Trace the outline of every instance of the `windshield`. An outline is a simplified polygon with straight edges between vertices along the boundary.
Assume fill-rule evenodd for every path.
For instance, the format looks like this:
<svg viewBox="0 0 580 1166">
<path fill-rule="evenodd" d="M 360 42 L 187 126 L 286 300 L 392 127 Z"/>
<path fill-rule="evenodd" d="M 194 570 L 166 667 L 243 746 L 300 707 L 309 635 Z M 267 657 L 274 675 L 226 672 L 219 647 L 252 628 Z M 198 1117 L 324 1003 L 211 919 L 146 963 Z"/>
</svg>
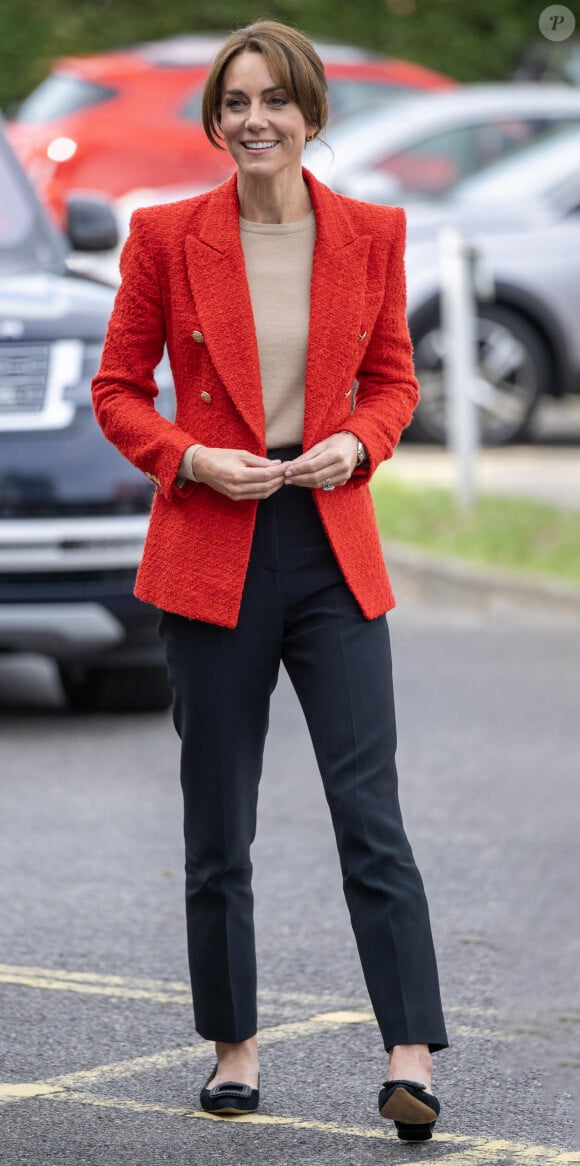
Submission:
<svg viewBox="0 0 580 1166">
<path fill-rule="evenodd" d="M 85 108 L 105 101 L 116 95 L 115 89 L 98 84 L 70 75 L 56 73 L 50 76 L 38 86 L 20 106 L 15 116 L 14 120 L 28 124 L 45 125 Z"/>
<path fill-rule="evenodd" d="M 0 131 L 0 273 L 40 270 L 62 270 L 66 248 L 64 243 L 51 226 Z"/>
<path fill-rule="evenodd" d="M 538 140 L 522 146 L 516 153 L 495 162 L 483 170 L 459 183 L 451 193 L 454 199 L 463 202 L 504 199 L 510 197 L 521 197 L 523 191 L 528 201 L 535 198 L 548 198 L 562 183 L 580 172 L 580 125 L 569 122 L 559 124 L 556 130 L 549 131 Z"/>
<path fill-rule="evenodd" d="M 364 111 L 374 106 L 379 106 L 383 109 L 392 102 L 411 96 L 415 91 L 408 87 L 387 84 L 382 81 L 368 81 L 346 77 L 342 78 L 329 79 L 328 86 L 331 119 L 335 122 L 341 119 L 348 118 Z"/>
</svg>

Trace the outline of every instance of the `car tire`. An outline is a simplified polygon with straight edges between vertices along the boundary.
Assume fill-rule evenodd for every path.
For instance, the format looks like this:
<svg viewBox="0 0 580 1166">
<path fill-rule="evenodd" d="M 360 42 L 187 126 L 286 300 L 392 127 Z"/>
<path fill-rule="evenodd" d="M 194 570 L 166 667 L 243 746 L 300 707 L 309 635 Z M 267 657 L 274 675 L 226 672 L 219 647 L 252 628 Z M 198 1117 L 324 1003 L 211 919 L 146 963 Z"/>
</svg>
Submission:
<svg viewBox="0 0 580 1166">
<path fill-rule="evenodd" d="M 549 388 L 551 367 L 549 354 L 541 335 L 517 310 L 498 304 L 479 304 L 477 318 L 478 367 L 480 380 L 476 389 L 478 404 L 479 439 L 482 445 L 499 446 L 525 437 L 529 430 L 529 424 L 541 396 Z M 410 433 L 413 439 L 443 444 L 447 442 L 446 402 L 443 374 L 443 339 L 438 309 L 432 307 L 423 318 L 411 325 L 416 373 L 421 389 L 421 400 L 417 408 Z"/>
<path fill-rule="evenodd" d="M 59 670 L 62 686 L 70 708 L 79 712 L 111 712 L 118 713 L 163 711 L 170 707 L 172 698 L 166 670 L 163 665 L 136 667 L 80 667 L 60 665 Z"/>
</svg>

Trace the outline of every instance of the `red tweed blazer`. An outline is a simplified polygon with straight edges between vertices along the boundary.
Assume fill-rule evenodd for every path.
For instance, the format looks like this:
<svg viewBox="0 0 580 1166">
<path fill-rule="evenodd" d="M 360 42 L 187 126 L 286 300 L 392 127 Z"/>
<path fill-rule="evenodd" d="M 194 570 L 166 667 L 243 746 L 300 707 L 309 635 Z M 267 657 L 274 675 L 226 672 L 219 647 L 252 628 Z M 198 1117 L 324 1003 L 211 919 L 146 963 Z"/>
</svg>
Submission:
<svg viewBox="0 0 580 1166">
<path fill-rule="evenodd" d="M 228 627 L 236 626 L 252 541 L 257 501 L 233 502 L 203 484 L 174 485 L 183 451 L 193 442 L 266 454 L 265 431 L 258 350 L 239 228 L 236 174 L 216 189 L 192 199 L 135 212 L 121 262 L 122 280 L 109 325 L 100 370 L 93 382 L 94 411 L 107 438 L 157 485 L 145 547 L 134 594 L 162 609 Z M 406 222 L 403 209 L 370 205 L 336 195 L 305 169 L 316 221 L 305 388 L 304 449 L 343 428 L 356 433 L 369 453 L 369 466 L 333 492 L 313 491 L 323 525 L 347 584 L 368 619 L 395 606 L 384 562 L 368 482 L 378 464 L 392 455 L 404 427 L 409 424 L 419 395 L 407 323 L 404 260 Z M 156 412 L 154 371 L 166 342 L 173 373 L 177 405 L 174 424 Z M 351 412 L 352 386 L 358 380 L 355 411 Z"/>
</svg>

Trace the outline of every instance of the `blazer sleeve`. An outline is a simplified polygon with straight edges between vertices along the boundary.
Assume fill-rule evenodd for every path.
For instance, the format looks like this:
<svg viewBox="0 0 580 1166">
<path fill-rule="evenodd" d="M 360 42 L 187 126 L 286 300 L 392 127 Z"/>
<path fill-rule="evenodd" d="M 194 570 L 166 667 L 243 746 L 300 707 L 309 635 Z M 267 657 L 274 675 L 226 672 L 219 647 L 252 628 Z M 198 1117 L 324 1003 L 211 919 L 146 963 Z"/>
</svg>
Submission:
<svg viewBox="0 0 580 1166">
<path fill-rule="evenodd" d="M 165 339 L 165 323 L 158 274 L 149 246 L 147 223 L 140 211 L 132 215 L 129 235 L 122 252 L 120 265 L 122 279 L 108 327 L 99 371 L 92 382 L 92 396 L 95 415 L 107 439 L 157 486 L 168 500 L 187 497 L 197 488 L 195 483 L 187 481 L 180 488 L 176 484 L 177 471 L 185 451 L 196 439 L 161 415 L 154 406 L 158 390 L 153 374 L 163 354 Z"/>
<path fill-rule="evenodd" d="M 363 443 L 367 451 L 369 460 L 363 471 L 366 478 L 370 477 L 381 462 L 391 457 L 399 441 L 402 431 L 410 422 L 419 398 L 419 385 L 414 373 L 412 346 L 406 316 L 406 280 L 404 260 L 406 241 L 406 216 L 403 208 L 395 208 L 395 226 L 387 261 L 384 297 L 363 358 L 356 375 L 358 383 L 355 408 L 347 426 Z"/>
</svg>

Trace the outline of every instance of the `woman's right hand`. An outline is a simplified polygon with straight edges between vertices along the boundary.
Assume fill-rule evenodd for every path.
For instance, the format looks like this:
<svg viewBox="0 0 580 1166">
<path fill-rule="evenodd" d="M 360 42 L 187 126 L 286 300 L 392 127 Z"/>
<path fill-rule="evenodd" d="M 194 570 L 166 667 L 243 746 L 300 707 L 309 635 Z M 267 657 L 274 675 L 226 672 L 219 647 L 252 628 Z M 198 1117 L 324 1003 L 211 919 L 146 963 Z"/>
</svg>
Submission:
<svg viewBox="0 0 580 1166">
<path fill-rule="evenodd" d="M 253 499 L 265 499 L 275 493 L 284 483 L 284 474 L 287 463 L 258 456 L 243 450 L 215 448 L 202 446 L 195 453 L 193 470 L 197 481 L 205 484 L 234 501 Z"/>
</svg>

